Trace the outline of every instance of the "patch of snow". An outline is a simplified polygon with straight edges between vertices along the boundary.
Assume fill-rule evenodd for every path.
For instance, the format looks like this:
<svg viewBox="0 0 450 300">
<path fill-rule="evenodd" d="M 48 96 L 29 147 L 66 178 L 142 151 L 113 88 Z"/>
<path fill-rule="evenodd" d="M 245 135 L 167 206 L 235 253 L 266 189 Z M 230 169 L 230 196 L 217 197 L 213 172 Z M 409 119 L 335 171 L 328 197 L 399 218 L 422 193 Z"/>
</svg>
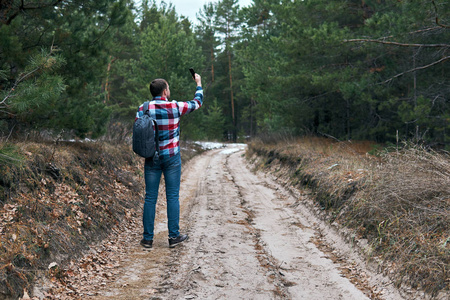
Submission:
<svg viewBox="0 0 450 300">
<path fill-rule="evenodd" d="M 222 154 L 226 154 L 224 155 L 235 153 L 233 152 L 237 152 L 241 149 L 235 148 L 230 148 L 232 149 L 227 149 L 220 152 Z"/>
<path fill-rule="evenodd" d="M 247 144 L 229 144 L 227 148 L 219 153 L 224 154 L 226 154 L 225 155 L 234 153 L 245 149 L 246 145 Z"/>
<path fill-rule="evenodd" d="M 196 141 L 195 144 L 199 145 L 203 148 L 202 149 L 208 150 L 217 149 L 225 147 L 226 146 L 222 143 L 214 142 L 208 142 Z"/>
</svg>

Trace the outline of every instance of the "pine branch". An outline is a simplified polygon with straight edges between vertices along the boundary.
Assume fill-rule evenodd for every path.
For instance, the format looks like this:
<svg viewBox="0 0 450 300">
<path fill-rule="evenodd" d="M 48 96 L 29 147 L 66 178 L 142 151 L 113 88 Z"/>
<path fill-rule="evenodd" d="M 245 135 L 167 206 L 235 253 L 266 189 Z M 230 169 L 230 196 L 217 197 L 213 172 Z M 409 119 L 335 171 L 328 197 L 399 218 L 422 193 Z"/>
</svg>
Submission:
<svg viewBox="0 0 450 300">
<path fill-rule="evenodd" d="M 436 16 L 435 17 L 435 21 L 438 26 L 445 28 L 450 28 L 450 26 L 448 25 L 443 24 L 441 23 L 439 18 L 437 6 L 435 2 L 435 0 L 433 0 L 431 1 L 434 7 Z"/>
<path fill-rule="evenodd" d="M 54 2 L 45 4 L 30 5 L 26 6 L 23 0 L 21 3 L 19 7 L 8 17 L 6 16 L 8 11 L 13 9 L 12 8 L 13 1 L 9 1 L 9 3 L 5 3 L 4 6 L 1 7 L 3 11 L 2 10 L 2 15 L 0 18 L 0 22 L 6 25 L 10 25 L 13 19 L 15 19 L 20 13 L 25 11 L 28 10 L 35 10 L 58 5 L 61 2 L 65 0 L 55 0 Z"/>
<path fill-rule="evenodd" d="M 389 82 L 396 78 L 397 78 L 406 74 L 409 73 L 419 70 L 422 70 L 433 66 L 446 61 L 450 59 L 450 56 L 446 56 L 439 60 L 427 65 L 415 68 L 409 70 L 398 74 L 385 81 L 379 84 L 384 84 Z"/>
<path fill-rule="evenodd" d="M 110 22 L 107 26 L 99 36 L 93 41 L 92 41 L 90 45 L 92 46 L 93 45 L 101 39 L 108 30 L 110 28 L 111 24 Z"/>
<path fill-rule="evenodd" d="M 426 32 L 435 30 L 443 28 L 440 26 L 436 26 L 434 27 L 433 27 L 422 29 L 417 30 L 406 33 L 409 35 L 424 33 Z M 383 40 L 396 37 L 393 35 L 389 35 L 391 36 L 387 36 L 379 38 L 378 40 Z"/>
<path fill-rule="evenodd" d="M 19 84 L 38 71 L 43 68 L 44 68 L 48 61 L 48 59 L 53 53 L 55 49 L 52 44 L 50 48 L 50 52 L 44 57 L 44 62 L 37 66 L 36 67 L 25 74 L 21 75 L 14 83 L 14 85 L 10 88 L 8 92 L 5 96 L 0 102 L 0 108 L 7 107 L 9 107 L 7 103 L 6 103 L 8 99 L 14 97 L 13 93 L 18 86 Z"/>
<path fill-rule="evenodd" d="M 0 103 L 1 106 L 8 107 L 7 103 L 6 102 L 8 99 L 13 97 L 14 96 L 13 93 L 19 84 L 34 73 L 38 71 L 42 66 L 39 66 L 25 74 L 16 80 L 14 84 Z"/>
<path fill-rule="evenodd" d="M 402 43 L 387 41 L 376 39 L 350 39 L 348 40 L 344 40 L 344 42 L 365 42 L 378 43 L 382 44 L 399 46 L 406 47 L 429 47 L 433 48 L 440 47 L 450 47 L 450 44 L 416 44 Z"/>
</svg>

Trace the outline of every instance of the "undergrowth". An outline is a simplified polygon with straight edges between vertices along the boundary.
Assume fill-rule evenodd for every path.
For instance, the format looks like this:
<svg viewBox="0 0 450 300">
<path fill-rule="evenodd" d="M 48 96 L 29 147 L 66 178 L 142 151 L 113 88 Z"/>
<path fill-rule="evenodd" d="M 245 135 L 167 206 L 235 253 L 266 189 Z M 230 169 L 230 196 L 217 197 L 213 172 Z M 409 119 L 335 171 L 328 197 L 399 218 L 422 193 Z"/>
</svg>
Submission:
<svg viewBox="0 0 450 300">
<path fill-rule="evenodd" d="M 273 171 L 282 169 L 288 170 L 290 184 L 309 187 L 317 204 L 329 213 L 330 222 L 337 222 L 353 230 L 357 237 L 368 239 L 372 250 L 370 257 L 379 259 L 384 270 L 391 275 L 396 285 L 400 286 L 404 283 L 412 287 L 421 289 L 432 295 L 449 290 L 450 242 L 450 156 L 444 152 L 439 153 L 416 145 L 409 144 L 396 151 L 379 151 L 373 156 L 375 145 L 367 142 L 341 142 L 318 138 L 304 138 L 300 139 L 286 139 L 281 142 L 255 140 L 249 144 L 248 156 L 256 155 L 261 158 L 259 168 L 269 168 Z"/>
<path fill-rule="evenodd" d="M 77 256 L 92 243 L 105 237 L 115 225 L 123 221 L 129 212 L 140 207 L 142 193 L 141 162 L 135 156 L 127 145 L 112 145 L 105 143 L 17 143 L 2 146 L 0 153 L 8 157 L 0 161 L 0 291 L 0 298 L 9 298 L 16 299 L 23 294 L 24 288 L 30 290 L 38 271 L 45 271 L 50 263 L 55 262 L 60 266 Z"/>
</svg>

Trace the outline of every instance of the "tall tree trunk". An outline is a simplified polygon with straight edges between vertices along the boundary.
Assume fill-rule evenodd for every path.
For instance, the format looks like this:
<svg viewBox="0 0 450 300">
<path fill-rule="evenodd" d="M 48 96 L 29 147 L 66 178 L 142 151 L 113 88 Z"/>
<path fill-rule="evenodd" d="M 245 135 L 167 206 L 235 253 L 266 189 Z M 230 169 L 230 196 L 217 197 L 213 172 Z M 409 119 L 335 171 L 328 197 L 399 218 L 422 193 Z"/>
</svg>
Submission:
<svg viewBox="0 0 450 300">
<path fill-rule="evenodd" d="M 214 82 L 214 49 L 215 48 L 211 47 L 211 70 L 212 82 Z"/>
<path fill-rule="evenodd" d="M 229 72 L 230 89 L 231 105 L 232 112 L 233 130 L 233 142 L 236 142 L 237 138 L 236 127 L 235 113 L 234 102 L 233 90 L 232 79 L 232 75 L 231 58 L 231 54 L 229 50 L 228 51 Z"/>
<path fill-rule="evenodd" d="M 104 103 L 109 103 L 110 99 L 109 82 L 109 77 L 112 63 L 114 63 L 117 58 L 112 59 L 112 56 L 110 56 L 110 62 L 108 63 L 107 70 L 105 86 L 105 98 Z"/>
<path fill-rule="evenodd" d="M 253 121 L 254 118 L 253 113 L 253 108 L 255 105 L 255 101 L 252 95 L 250 105 L 250 137 L 252 138 L 254 136 Z"/>
<path fill-rule="evenodd" d="M 347 140 L 349 141 L 351 138 L 350 120 L 350 100 L 347 100 L 346 103 L 346 115 L 347 121 L 346 119 L 347 135 Z"/>
<path fill-rule="evenodd" d="M 414 96 L 413 94 L 414 111 L 416 111 L 417 103 L 417 73 L 415 70 L 413 73 L 413 89 Z M 413 53 L 413 69 L 416 69 L 416 56 L 420 50 L 420 47 L 419 50 L 415 53 Z M 416 130 L 415 137 L 417 143 L 419 140 L 419 127 L 420 126 L 416 125 Z"/>
</svg>

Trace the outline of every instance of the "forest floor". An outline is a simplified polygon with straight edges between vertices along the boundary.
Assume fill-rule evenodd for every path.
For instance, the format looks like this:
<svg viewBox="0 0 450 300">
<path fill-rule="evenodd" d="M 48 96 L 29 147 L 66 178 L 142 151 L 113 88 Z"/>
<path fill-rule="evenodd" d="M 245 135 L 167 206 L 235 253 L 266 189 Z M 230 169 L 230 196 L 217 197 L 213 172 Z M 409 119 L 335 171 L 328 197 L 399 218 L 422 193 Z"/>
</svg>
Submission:
<svg viewBox="0 0 450 300">
<path fill-rule="evenodd" d="M 210 150 L 198 156 L 183 167 L 181 190 L 181 231 L 189 235 L 189 240 L 173 249 L 168 248 L 164 192 L 161 187 L 157 208 L 156 232 L 153 248 L 149 250 L 143 249 L 139 244 L 141 237 L 141 208 L 130 210 L 129 221 L 116 228 L 110 236 L 91 248 L 82 259 L 74 260 L 64 272 L 51 272 L 38 280 L 31 295 L 38 299 L 264 299 L 408 299 L 393 287 L 391 280 L 376 271 L 359 252 L 356 244 L 347 244 L 337 228 L 322 219 L 305 189 L 287 188 L 268 173 L 252 171 L 253 167 L 245 157 L 245 144 L 232 144 L 224 148 Z M 22 299 L 30 299 L 26 293 Z"/>
</svg>

